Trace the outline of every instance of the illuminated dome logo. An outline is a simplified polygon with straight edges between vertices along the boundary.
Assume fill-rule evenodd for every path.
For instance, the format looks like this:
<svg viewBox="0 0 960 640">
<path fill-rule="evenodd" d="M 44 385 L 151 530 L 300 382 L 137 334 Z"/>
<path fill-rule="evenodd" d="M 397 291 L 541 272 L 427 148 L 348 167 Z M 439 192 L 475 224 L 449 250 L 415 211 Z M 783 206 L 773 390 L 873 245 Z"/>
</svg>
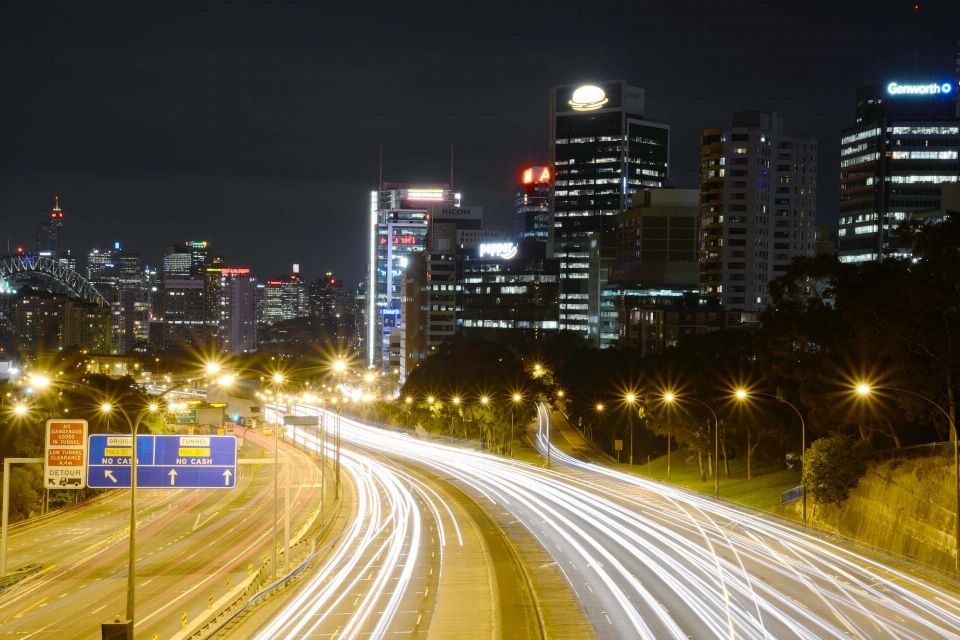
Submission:
<svg viewBox="0 0 960 640">
<path fill-rule="evenodd" d="M 598 109 L 605 105 L 608 101 L 603 90 L 596 86 L 590 85 L 586 85 L 580 87 L 574 91 L 572 98 L 568 103 L 573 110 L 582 111 L 586 111 Z"/>
</svg>

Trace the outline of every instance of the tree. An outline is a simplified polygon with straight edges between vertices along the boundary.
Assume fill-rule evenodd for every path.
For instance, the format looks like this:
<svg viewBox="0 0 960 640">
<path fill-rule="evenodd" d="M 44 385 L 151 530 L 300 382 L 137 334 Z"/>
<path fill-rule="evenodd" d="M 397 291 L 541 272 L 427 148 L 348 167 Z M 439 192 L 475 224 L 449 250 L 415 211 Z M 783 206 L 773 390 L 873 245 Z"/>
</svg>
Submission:
<svg viewBox="0 0 960 640">
<path fill-rule="evenodd" d="M 844 501 L 866 471 L 868 463 L 872 456 L 872 450 L 867 442 L 854 440 L 843 434 L 837 434 L 816 440 L 803 456 L 803 487 L 816 501 L 824 503 L 838 503 Z"/>
</svg>

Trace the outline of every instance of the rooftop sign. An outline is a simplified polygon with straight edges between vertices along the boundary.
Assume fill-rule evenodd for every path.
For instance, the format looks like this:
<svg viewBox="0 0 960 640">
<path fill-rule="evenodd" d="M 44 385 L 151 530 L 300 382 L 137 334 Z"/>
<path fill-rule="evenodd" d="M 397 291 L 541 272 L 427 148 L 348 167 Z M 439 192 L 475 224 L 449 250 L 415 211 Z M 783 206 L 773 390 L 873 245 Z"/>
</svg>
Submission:
<svg viewBox="0 0 960 640">
<path fill-rule="evenodd" d="M 887 93 L 891 95 L 933 95 L 950 94 L 953 89 L 952 83 L 948 82 L 917 85 L 902 85 L 895 82 L 892 82 L 887 85 Z"/>
<path fill-rule="evenodd" d="M 549 182 L 551 177 L 549 167 L 540 166 L 538 167 L 531 167 L 524 170 L 522 174 L 522 184 L 543 183 Z"/>
<path fill-rule="evenodd" d="M 592 85 L 585 85 L 576 89 L 568 103 L 573 110 L 580 111 L 586 111 L 598 109 L 604 106 L 608 101 L 605 92 L 599 87 Z"/>
<path fill-rule="evenodd" d="M 490 257 L 505 259 L 510 259 L 516 256 L 518 252 L 518 243 L 484 243 L 479 245 L 479 258 Z"/>
</svg>

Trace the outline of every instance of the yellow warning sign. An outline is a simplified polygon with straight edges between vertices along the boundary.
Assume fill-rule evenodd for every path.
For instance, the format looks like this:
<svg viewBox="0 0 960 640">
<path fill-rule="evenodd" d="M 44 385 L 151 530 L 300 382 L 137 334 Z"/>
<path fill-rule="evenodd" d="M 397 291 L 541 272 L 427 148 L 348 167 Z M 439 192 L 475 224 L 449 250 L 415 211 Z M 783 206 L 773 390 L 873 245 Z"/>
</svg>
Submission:
<svg viewBox="0 0 960 640">
<path fill-rule="evenodd" d="M 179 457 L 186 457 L 190 456 L 195 457 L 211 457 L 210 448 L 179 448 Z"/>
</svg>

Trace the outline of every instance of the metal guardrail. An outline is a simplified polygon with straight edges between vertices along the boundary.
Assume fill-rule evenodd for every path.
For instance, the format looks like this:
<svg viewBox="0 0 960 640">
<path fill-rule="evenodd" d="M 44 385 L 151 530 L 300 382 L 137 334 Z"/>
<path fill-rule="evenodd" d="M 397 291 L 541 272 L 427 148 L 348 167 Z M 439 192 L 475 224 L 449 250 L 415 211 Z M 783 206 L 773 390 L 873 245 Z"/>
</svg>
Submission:
<svg viewBox="0 0 960 640">
<path fill-rule="evenodd" d="M 35 575 L 43 570 L 43 565 L 36 564 L 32 564 L 8 573 L 6 576 L 0 577 L 0 591 L 10 587 L 31 576 Z"/>
<path fill-rule="evenodd" d="M 229 603 L 219 611 L 207 617 L 205 622 L 197 627 L 192 633 L 183 635 L 177 638 L 194 638 L 211 637 L 223 631 L 226 627 L 249 609 L 268 597 L 274 591 L 281 588 L 291 581 L 298 578 L 311 564 L 316 557 L 330 546 L 336 543 L 343 534 L 339 534 L 326 545 L 318 549 L 316 545 L 329 531 L 343 504 L 341 500 L 327 523 L 323 525 L 316 535 L 304 539 L 297 545 L 309 542 L 311 546 L 310 552 L 305 559 L 287 574 L 266 586 L 262 586 L 267 574 L 267 564 L 263 565 L 250 584 L 256 584 L 259 590 L 235 611 L 230 611 L 247 597 L 249 587 L 241 592 L 238 598 Z M 220 618 L 226 615 L 221 621 Z"/>
<path fill-rule="evenodd" d="M 875 452 L 875 459 L 882 461 L 901 459 L 909 459 L 933 457 L 940 457 L 951 458 L 954 454 L 954 442 L 936 442 L 897 448 L 880 450 Z"/>
<path fill-rule="evenodd" d="M 787 504 L 796 500 L 800 499 L 803 495 L 803 486 L 801 485 L 786 491 L 782 493 L 782 504 Z"/>
</svg>

